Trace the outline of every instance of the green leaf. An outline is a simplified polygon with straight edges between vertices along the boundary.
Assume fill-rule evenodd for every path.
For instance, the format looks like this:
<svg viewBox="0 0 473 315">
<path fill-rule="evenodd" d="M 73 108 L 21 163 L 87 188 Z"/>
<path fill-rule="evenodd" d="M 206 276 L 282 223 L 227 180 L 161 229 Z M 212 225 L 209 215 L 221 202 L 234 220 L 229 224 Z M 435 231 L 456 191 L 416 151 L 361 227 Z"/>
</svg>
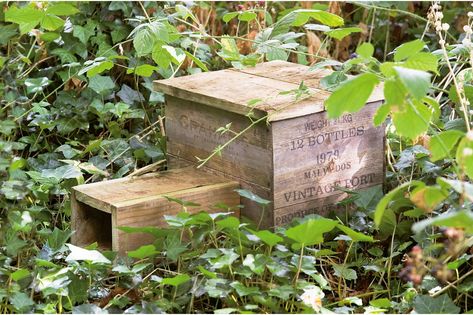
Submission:
<svg viewBox="0 0 473 315">
<path fill-rule="evenodd" d="M 334 29 L 326 32 L 325 34 L 329 36 L 338 40 L 340 40 L 349 35 L 353 33 L 357 33 L 362 31 L 361 28 L 357 27 L 347 27 L 349 28 L 344 28 Z"/>
<path fill-rule="evenodd" d="M 17 311 L 19 313 L 27 313 L 28 309 L 35 304 L 33 300 L 26 293 L 22 292 L 14 292 L 9 298 L 10 302 Z"/>
<path fill-rule="evenodd" d="M 353 240 L 351 241 L 369 242 L 373 242 L 375 241 L 372 236 L 366 235 L 360 232 L 355 231 L 352 229 L 348 227 L 341 224 L 337 224 L 337 228 L 341 230 Z"/>
<path fill-rule="evenodd" d="M 438 74 L 438 58 L 434 55 L 431 53 L 421 52 L 416 54 L 409 57 L 406 61 L 403 66 L 407 68 L 408 68 L 425 71 L 431 71 L 437 74 Z"/>
<path fill-rule="evenodd" d="M 397 194 L 402 192 L 407 188 L 422 186 L 426 186 L 423 182 L 419 181 L 412 181 L 403 184 L 391 191 L 382 198 L 378 204 L 375 210 L 374 215 L 374 220 L 376 227 L 379 227 L 383 218 L 384 213 L 389 204 L 394 198 Z"/>
<path fill-rule="evenodd" d="M 366 59 L 367 59 L 373 56 L 374 50 L 374 46 L 370 43 L 367 42 L 362 44 L 356 49 L 356 53 L 362 57 Z"/>
<path fill-rule="evenodd" d="M 455 180 L 451 180 L 440 177 L 438 179 L 437 177 L 437 182 L 442 185 L 443 184 L 447 184 L 460 194 L 464 196 L 466 198 L 473 202 L 473 186 L 470 182 Z"/>
<path fill-rule="evenodd" d="M 138 259 L 142 259 L 153 256 L 159 253 L 159 251 L 157 251 L 154 245 L 144 245 L 133 251 L 130 251 L 127 253 L 129 257 L 135 258 Z"/>
<path fill-rule="evenodd" d="M 460 167 L 469 178 L 473 180 L 473 131 L 469 131 L 467 134 L 460 142 L 457 149 L 456 158 L 457 162 Z"/>
<path fill-rule="evenodd" d="M 12 280 L 17 281 L 21 280 L 21 279 L 25 278 L 30 275 L 30 271 L 26 269 L 18 269 L 10 275 L 12 279 Z"/>
<path fill-rule="evenodd" d="M 0 25 L 0 45 L 7 45 L 10 39 L 18 33 L 18 29 L 16 25 L 12 24 L 7 24 L 9 25 Z"/>
<path fill-rule="evenodd" d="M 208 69 L 204 63 L 196 57 L 190 53 L 186 51 L 183 52 L 200 68 L 207 73 Z"/>
<path fill-rule="evenodd" d="M 99 251 L 95 250 L 89 250 L 81 248 L 71 244 L 66 244 L 70 251 L 70 254 L 66 257 L 65 261 L 89 261 L 93 263 L 102 263 L 109 264 L 112 262 L 111 261 L 101 254 Z"/>
<path fill-rule="evenodd" d="M 50 14 L 45 14 L 41 21 L 41 26 L 45 29 L 50 31 L 54 31 L 60 28 L 64 25 L 65 21 L 60 18 L 54 15 Z"/>
<path fill-rule="evenodd" d="M 145 64 L 143 65 L 137 66 L 136 68 L 127 70 L 127 73 L 134 73 L 139 76 L 146 77 L 150 77 L 153 73 L 153 72 L 158 70 L 159 69 L 155 67 L 150 65 Z"/>
<path fill-rule="evenodd" d="M 223 229 L 225 228 L 234 229 L 238 229 L 240 224 L 240 220 L 237 218 L 233 216 L 230 216 L 222 220 L 217 221 L 216 224 L 219 227 Z"/>
<path fill-rule="evenodd" d="M 253 231 L 251 232 L 269 246 L 272 247 L 283 241 L 283 238 L 278 235 L 271 232 L 267 230 L 256 231 L 258 232 Z"/>
<path fill-rule="evenodd" d="M 248 11 L 244 11 L 238 15 L 238 19 L 239 21 L 248 22 L 252 20 L 256 19 L 257 15 L 255 12 Z"/>
<path fill-rule="evenodd" d="M 225 14 L 224 14 L 222 18 L 222 20 L 226 23 L 227 23 L 234 18 L 239 15 L 239 12 L 230 12 Z"/>
<path fill-rule="evenodd" d="M 152 53 L 152 58 L 157 65 L 162 68 L 165 69 L 169 68 L 169 67 L 171 63 L 171 57 L 169 53 L 166 49 L 163 48 L 161 43 L 158 43 L 154 45 Z"/>
<path fill-rule="evenodd" d="M 178 286 L 187 282 L 191 279 L 187 274 L 181 274 L 171 278 L 164 278 L 161 283 L 161 284 L 175 286 L 173 287 L 178 287 Z"/>
<path fill-rule="evenodd" d="M 114 64 L 112 61 L 106 60 L 102 60 L 104 61 L 93 61 L 92 64 L 87 66 L 81 70 L 77 75 L 81 75 L 86 72 L 88 77 L 90 78 L 107 70 L 109 70 L 113 68 Z M 87 61 L 86 63 L 83 65 L 87 65 Z"/>
<path fill-rule="evenodd" d="M 382 124 L 386 119 L 388 116 L 389 115 L 391 106 L 390 105 L 390 104 L 385 103 L 387 104 L 383 104 L 377 108 L 375 115 L 373 117 L 373 122 L 374 126 L 378 126 Z"/>
<path fill-rule="evenodd" d="M 241 196 L 245 198 L 249 199 L 261 205 L 267 205 L 271 203 L 271 201 L 265 199 L 260 197 L 252 192 L 248 190 L 242 189 L 236 189 L 235 191 Z"/>
<path fill-rule="evenodd" d="M 235 281 L 230 284 L 231 288 L 232 287 L 236 290 L 237 294 L 241 297 L 251 295 L 259 294 L 261 292 L 260 291 L 259 287 L 247 287 L 243 284 L 237 281 Z"/>
<path fill-rule="evenodd" d="M 422 40 L 415 40 L 403 44 L 395 49 L 394 57 L 394 61 L 396 62 L 401 61 L 411 56 L 415 55 L 421 51 L 424 48 L 425 44 Z"/>
<path fill-rule="evenodd" d="M 376 75 L 369 73 L 365 73 L 341 83 L 337 89 L 333 92 L 325 102 L 325 104 L 329 118 L 339 118 L 344 112 L 353 113 L 360 110 L 366 103 L 376 85 L 379 81 Z"/>
<path fill-rule="evenodd" d="M 310 219 L 301 224 L 300 224 L 285 231 L 286 236 L 297 242 L 297 243 L 305 246 L 309 246 L 319 244 L 324 241 L 323 234 L 332 230 L 337 226 L 337 222 L 333 220 L 324 218 L 320 218 L 316 219 Z"/>
<path fill-rule="evenodd" d="M 149 54 L 152 52 L 156 39 L 155 34 L 147 27 L 142 27 L 141 29 L 137 31 L 133 39 L 133 45 L 136 51 L 138 57 L 144 56 Z"/>
<path fill-rule="evenodd" d="M 25 80 L 25 85 L 27 89 L 27 93 L 30 94 L 38 92 L 40 92 L 52 82 L 46 77 L 40 77 L 38 78 L 29 78 Z"/>
<path fill-rule="evenodd" d="M 439 203 L 445 200 L 448 195 L 444 190 L 439 187 L 426 186 L 428 187 L 420 187 L 414 190 L 411 194 L 410 199 L 417 207 L 422 209 L 427 212 L 431 212 Z"/>
<path fill-rule="evenodd" d="M 456 314 L 460 313 L 460 308 L 454 304 L 450 297 L 446 294 L 434 298 L 428 295 L 419 295 L 415 298 L 414 303 L 414 309 L 416 313 L 421 314 Z"/>
<path fill-rule="evenodd" d="M 456 130 L 448 130 L 440 133 L 434 136 L 430 140 L 429 145 L 429 149 L 431 153 L 431 161 L 434 162 L 444 158 L 450 157 L 450 153 L 458 141 L 464 134 L 463 132 Z"/>
<path fill-rule="evenodd" d="M 198 266 L 199 271 L 208 278 L 211 279 L 215 279 L 217 278 L 217 274 L 214 272 L 212 272 L 206 269 L 201 266 Z"/>
<path fill-rule="evenodd" d="M 388 309 L 389 308 L 392 306 L 390 300 L 386 298 L 380 298 L 378 299 L 372 300 L 368 303 L 371 305 L 375 307 Z"/>
<path fill-rule="evenodd" d="M 89 21 L 86 25 L 85 27 L 78 25 L 73 25 L 73 36 L 79 39 L 81 43 L 87 45 L 88 41 L 90 37 L 95 35 L 95 30 L 96 26 L 97 26 L 95 22 L 91 22 Z"/>
<path fill-rule="evenodd" d="M 333 267 L 335 276 L 340 277 L 346 280 L 355 280 L 357 279 L 357 275 L 356 271 L 344 265 L 340 265 L 334 264 Z"/>
<path fill-rule="evenodd" d="M 46 13 L 47 13 L 60 16 L 68 16 L 73 15 L 79 12 L 80 12 L 75 6 L 69 3 L 63 3 L 65 2 L 61 3 L 50 3 L 46 9 Z"/>
<path fill-rule="evenodd" d="M 424 133 L 428 130 L 429 125 L 432 115 L 432 111 L 428 108 L 422 103 L 416 100 L 411 101 L 413 102 L 408 102 L 401 110 L 393 113 L 393 122 L 397 132 L 399 135 L 414 139 L 418 136 Z"/>
<path fill-rule="evenodd" d="M 27 33 L 39 24 L 42 19 L 45 13 L 36 9 L 31 5 L 26 5 L 20 8 L 13 6 L 9 7 L 5 13 L 5 21 L 14 23 L 19 24 L 20 29 L 20 33 L 23 34 Z"/>
<path fill-rule="evenodd" d="M 295 15 L 295 19 L 292 23 L 293 26 L 301 26 L 308 22 L 309 19 L 312 18 L 318 21 L 323 24 L 333 27 L 340 26 L 344 24 L 344 20 L 340 16 L 324 11 L 320 10 L 298 9 L 289 13 Z"/>
<path fill-rule="evenodd" d="M 414 224 L 412 227 L 413 233 L 419 233 L 429 226 L 448 227 L 460 228 L 464 228 L 466 232 L 470 234 L 473 233 L 473 214 L 469 209 L 465 209 L 460 211 L 454 212 L 444 213 L 431 218 L 426 219 Z"/>
<path fill-rule="evenodd" d="M 420 99 L 426 95 L 430 87 L 430 82 L 431 74 L 427 72 L 423 71 L 404 68 L 402 67 L 394 66 L 393 68 L 406 89 L 410 92 L 411 95 L 418 99 Z"/>
<path fill-rule="evenodd" d="M 89 88 L 90 88 L 99 94 L 103 95 L 109 92 L 115 88 L 115 84 L 111 78 L 110 76 L 104 76 L 96 75 L 89 79 Z"/>
</svg>

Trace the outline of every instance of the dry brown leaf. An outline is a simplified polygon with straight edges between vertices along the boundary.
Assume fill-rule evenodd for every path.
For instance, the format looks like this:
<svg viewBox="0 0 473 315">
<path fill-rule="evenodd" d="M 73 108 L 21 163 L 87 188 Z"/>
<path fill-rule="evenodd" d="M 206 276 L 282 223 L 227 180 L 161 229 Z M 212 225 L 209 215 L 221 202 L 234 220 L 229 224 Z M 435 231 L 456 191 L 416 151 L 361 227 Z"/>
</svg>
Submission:
<svg viewBox="0 0 473 315">
<path fill-rule="evenodd" d="M 310 31 L 306 31 L 307 40 L 308 56 L 308 62 L 312 64 L 313 63 L 318 61 L 318 59 L 314 56 L 312 55 L 317 55 L 323 57 L 327 57 L 329 56 L 327 51 L 323 46 L 322 48 L 322 43 L 320 39 L 314 32 Z"/>
</svg>

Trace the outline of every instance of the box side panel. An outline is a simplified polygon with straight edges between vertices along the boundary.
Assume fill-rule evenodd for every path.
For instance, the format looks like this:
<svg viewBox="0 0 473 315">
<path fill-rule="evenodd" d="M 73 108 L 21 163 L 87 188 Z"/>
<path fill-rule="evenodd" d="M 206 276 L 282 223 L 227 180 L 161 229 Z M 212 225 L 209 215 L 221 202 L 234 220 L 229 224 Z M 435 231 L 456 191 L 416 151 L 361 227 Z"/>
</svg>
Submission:
<svg viewBox="0 0 473 315">
<path fill-rule="evenodd" d="M 117 244 L 117 250 L 122 253 L 126 251 L 132 250 L 142 245 L 153 243 L 153 237 L 147 234 L 141 233 L 134 233 L 128 234 L 116 228 L 121 226 L 132 227 L 143 227 L 147 226 L 160 227 L 165 227 L 167 224 L 164 219 L 164 215 L 175 215 L 182 211 L 182 207 L 175 202 L 169 201 L 165 197 L 157 196 L 128 206 L 117 209 L 116 224 L 113 231 L 118 231 L 117 234 L 118 239 Z M 240 197 L 234 190 L 240 186 L 235 182 L 228 182 L 226 183 L 200 187 L 173 193 L 168 195 L 170 197 L 196 203 L 200 205 L 195 207 L 187 207 L 187 212 L 194 213 L 204 210 L 210 213 L 225 211 L 214 206 L 220 203 L 227 205 L 238 217 L 239 213 L 237 206 L 240 204 Z"/>
<path fill-rule="evenodd" d="M 217 147 L 226 144 L 234 135 L 231 131 L 221 134 L 216 132 L 217 129 L 231 123 L 231 130 L 239 132 L 249 126 L 250 122 L 247 117 L 206 106 L 167 96 L 165 127 L 168 138 L 167 149 L 169 154 L 180 157 L 188 161 L 197 162 L 196 157 L 207 158 Z M 208 161 L 207 166 L 220 172 L 224 175 L 231 175 L 236 178 L 257 184 L 264 187 L 270 187 L 272 157 L 270 150 L 270 140 L 267 126 L 263 123 L 253 127 L 223 149 L 221 157 L 217 155 Z"/>
<path fill-rule="evenodd" d="M 267 228 L 272 227 L 274 221 L 272 207 L 272 203 L 267 208 L 263 209 L 256 203 L 246 198 L 241 198 L 240 202 L 243 207 L 240 212 L 242 216 L 248 218 L 257 225 L 261 220 L 261 228 Z M 267 200 L 273 200 L 272 198 L 271 189 L 259 186 L 249 182 L 243 181 L 229 174 L 226 175 L 219 171 L 205 166 L 201 168 L 207 172 L 220 176 L 224 176 L 229 179 L 235 180 L 240 182 L 240 188 L 248 190 Z M 168 166 L 171 168 L 185 167 L 194 164 L 191 162 L 168 153 Z"/>
<path fill-rule="evenodd" d="M 346 189 L 359 189 L 382 184 L 384 179 L 384 126 L 374 127 L 372 123 L 372 117 L 380 102 L 368 104 L 358 113 L 345 115 L 336 120 L 328 120 L 325 112 L 305 116 L 273 123 L 274 162 L 274 201 L 276 210 L 301 204 L 306 204 L 310 208 L 315 208 L 313 200 L 337 195 L 344 196 L 336 186 Z"/>
</svg>

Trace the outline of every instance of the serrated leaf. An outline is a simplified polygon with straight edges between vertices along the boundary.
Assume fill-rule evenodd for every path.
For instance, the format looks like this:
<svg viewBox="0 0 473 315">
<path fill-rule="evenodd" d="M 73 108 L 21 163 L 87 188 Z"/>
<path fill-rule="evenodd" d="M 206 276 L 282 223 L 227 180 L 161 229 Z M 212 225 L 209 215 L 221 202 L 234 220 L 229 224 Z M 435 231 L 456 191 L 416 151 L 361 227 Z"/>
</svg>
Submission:
<svg viewBox="0 0 473 315">
<path fill-rule="evenodd" d="M 408 102 L 401 110 L 393 113 L 393 122 L 397 132 L 399 135 L 414 139 L 428 130 L 429 125 L 432 115 L 432 111 L 428 108 L 422 103 L 416 100 L 411 101 L 413 102 Z"/>
<path fill-rule="evenodd" d="M 26 5 L 20 8 L 14 6 L 10 6 L 5 12 L 5 22 L 12 22 L 18 24 L 20 29 L 20 33 L 23 34 L 27 33 L 39 24 L 42 19 L 45 13 L 41 11 L 34 8 L 30 5 Z"/>
<path fill-rule="evenodd" d="M 432 137 L 429 142 L 429 149 L 431 153 L 431 161 L 435 162 L 441 159 L 449 157 L 451 152 L 455 145 L 458 141 L 464 134 L 463 132 L 456 130 L 448 130 L 440 133 Z"/>
<path fill-rule="evenodd" d="M 374 88 L 379 82 L 377 76 L 371 73 L 365 73 L 345 81 L 341 83 L 325 102 L 325 104 L 329 118 L 338 118 L 344 113 L 353 113 L 359 111 L 366 103 Z"/>
<path fill-rule="evenodd" d="M 46 13 L 47 13 L 60 16 L 68 16 L 73 15 L 79 12 L 80 12 L 75 6 L 69 3 L 50 3 L 46 9 Z"/>
<path fill-rule="evenodd" d="M 431 71 L 437 74 L 438 74 L 438 58 L 434 55 L 431 53 L 424 52 L 420 52 L 409 57 L 405 62 L 403 66 L 407 68 L 408 68 L 425 71 Z"/>
<path fill-rule="evenodd" d="M 401 61 L 407 58 L 416 54 L 422 50 L 424 48 L 425 44 L 422 40 L 415 40 L 403 44 L 395 49 L 394 57 L 394 61 L 396 62 Z"/>
<path fill-rule="evenodd" d="M 309 19 L 312 18 L 326 25 L 333 27 L 339 26 L 343 25 L 344 21 L 340 16 L 324 11 L 320 10 L 298 9 L 289 13 L 295 15 L 295 19 L 292 23 L 293 26 L 301 26 L 308 22 Z"/>
<path fill-rule="evenodd" d="M 403 84 L 405 88 L 409 91 L 411 95 L 418 99 L 420 99 L 426 95 L 430 87 L 430 82 L 431 74 L 427 72 L 423 71 L 394 66 L 393 68 L 400 80 Z"/>
</svg>

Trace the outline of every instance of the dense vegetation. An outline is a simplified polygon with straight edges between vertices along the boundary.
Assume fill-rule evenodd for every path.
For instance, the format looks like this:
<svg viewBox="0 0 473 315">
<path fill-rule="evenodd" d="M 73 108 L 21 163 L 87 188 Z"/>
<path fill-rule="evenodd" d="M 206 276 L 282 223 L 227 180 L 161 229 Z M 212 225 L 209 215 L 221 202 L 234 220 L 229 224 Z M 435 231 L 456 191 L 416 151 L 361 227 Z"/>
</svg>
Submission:
<svg viewBox="0 0 473 315">
<path fill-rule="evenodd" d="M 466 3 L 415 3 L 261 2 L 186 3 L 164 2 L 61 2 L 4 3 L 0 16 L 0 276 L 0 311 L 4 313 L 97 313 L 272 312 L 403 313 L 458 313 L 472 310 L 473 273 L 472 269 L 473 199 L 473 139 L 472 126 L 473 78 L 472 13 Z M 70 245 L 70 188 L 77 184 L 130 175 L 148 164 L 164 170 L 165 151 L 163 96 L 152 89 L 152 80 L 230 67 L 245 67 L 274 58 L 336 70 L 321 83 L 333 93 L 325 105 L 331 118 L 361 109 L 375 85 L 383 81 L 386 101 L 374 116 L 375 124 L 387 123 L 387 168 L 385 190 L 371 189 L 350 196 L 357 208 L 346 218 L 322 218 L 314 214 L 275 231 L 261 231 L 226 214 L 183 214 L 167 218 L 169 229 L 146 228 L 157 240 L 119 258 L 112 252 L 98 250 L 95 243 L 84 249 Z M 297 96 L 307 92 L 302 83 Z M 350 80 L 346 74 L 360 74 Z M 265 200 L 253 197 L 264 206 Z"/>
</svg>

